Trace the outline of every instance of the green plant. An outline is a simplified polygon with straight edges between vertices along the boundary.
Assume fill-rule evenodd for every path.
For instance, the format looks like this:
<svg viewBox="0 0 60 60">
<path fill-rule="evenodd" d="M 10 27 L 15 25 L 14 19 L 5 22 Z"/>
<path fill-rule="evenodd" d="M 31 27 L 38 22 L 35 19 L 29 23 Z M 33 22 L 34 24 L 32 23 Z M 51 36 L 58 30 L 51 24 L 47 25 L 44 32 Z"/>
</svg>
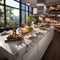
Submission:
<svg viewBox="0 0 60 60">
<path fill-rule="evenodd" d="M 28 17 L 28 22 L 34 22 L 35 20 L 34 16 L 30 14 Z"/>
<path fill-rule="evenodd" d="M 0 20 L 1 24 L 4 24 L 4 20 L 1 20 L 1 22 Z"/>
</svg>

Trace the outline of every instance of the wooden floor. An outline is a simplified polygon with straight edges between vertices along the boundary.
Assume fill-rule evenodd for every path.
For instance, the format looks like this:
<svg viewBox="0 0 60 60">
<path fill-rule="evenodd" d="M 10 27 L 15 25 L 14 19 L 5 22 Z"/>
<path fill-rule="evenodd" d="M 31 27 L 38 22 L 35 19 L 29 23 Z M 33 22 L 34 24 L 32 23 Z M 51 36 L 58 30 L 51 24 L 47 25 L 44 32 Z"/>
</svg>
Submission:
<svg viewBox="0 0 60 60">
<path fill-rule="evenodd" d="M 54 36 L 47 50 L 42 59 L 43 60 L 60 60 L 60 32 L 55 31 Z"/>
<path fill-rule="evenodd" d="M 3 59 L 0 58 L 0 60 L 9 60 L 5 58 Z"/>
</svg>

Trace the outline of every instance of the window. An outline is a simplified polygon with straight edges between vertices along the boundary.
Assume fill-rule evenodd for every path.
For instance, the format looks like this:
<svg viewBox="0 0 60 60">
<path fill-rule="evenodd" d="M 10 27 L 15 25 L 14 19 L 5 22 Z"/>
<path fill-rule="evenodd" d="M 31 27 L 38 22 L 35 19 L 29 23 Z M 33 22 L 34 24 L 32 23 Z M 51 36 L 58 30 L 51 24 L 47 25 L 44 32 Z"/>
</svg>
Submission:
<svg viewBox="0 0 60 60">
<path fill-rule="evenodd" d="M 28 11 L 28 6 L 26 4 L 26 11 Z"/>
<path fill-rule="evenodd" d="M 14 26 L 19 26 L 19 3 L 13 0 L 6 0 L 6 19 L 7 25 L 8 27 L 11 26 L 9 27 Z"/>
<path fill-rule="evenodd" d="M 22 10 L 22 26 L 26 25 L 25 24 L 25 11 Z"/>
<path fill-rule="evenodd" d="M 30 13 L 31 15 L 33 11 L 31 6 L 30 5 L 30 9 L 27 3 L 23 3 L 25 2 L 22 0 L 22 4 L 21 2 L 22 5 L 21 10 L 22 10 L 21 14 L 22 12 L 22 17 L 21 22 L 22 20 L 22 26 L 25 26 L 23 25 L 28 24 L 28 16 Z"/>
<path fill-rule="evenodd" d="M 22 9 L 25 10 L 25 4 L 22 4 Z"/>
<path fill-rule="evenodd" d="M 4 26 L 4 7 L 2 6 L 0 6 L 0 27 Z"/>
<path fill-rule="evenodd" d="M 4 2 L 4 0 L 0 0 L 0 3 L 3 4 Z"/>
<path fill-rule="evenodd" d="M 29 11 L 32 12 L 32 8 L 33 7 L 29 6 Z"/>
<path fill-rule="evenodd" d="M 28 23 L 28 15 L 33 12 L 32 9 L 31 9 L 32 7 L 31 6 L 29 7 L 29 5 L 25 3 L 23 0 L 0 0 L 0 27 L 6 25 L 7 27 L 19 26 L 21 23 L 23 27 L 25 24 Z M 5 4 L 4 4 L 4 1 L 5 1 Z M 19 1 L 20 1 L 20 2 Z M 4 6 L 5 5 L 5 6 Z M 20 20 L 20 21 L 19 21 Z"/>
<path fill-rule="evenodd" d="M 18 26 L 19 24 L 19 10 L 8 7 L 6 7 L 6 12 L 7 22 L 7 26 Z"/>
<path fill-rule="evenodd" d="M 26 24 L 28 24 L 28 12 L 26 12 Z"/>
<path fill-rule="evenodd" d="M 13 0 L 6 0 L 6 5 L 14 7 L 19 8 L 19 3 Z"/>
</svg>

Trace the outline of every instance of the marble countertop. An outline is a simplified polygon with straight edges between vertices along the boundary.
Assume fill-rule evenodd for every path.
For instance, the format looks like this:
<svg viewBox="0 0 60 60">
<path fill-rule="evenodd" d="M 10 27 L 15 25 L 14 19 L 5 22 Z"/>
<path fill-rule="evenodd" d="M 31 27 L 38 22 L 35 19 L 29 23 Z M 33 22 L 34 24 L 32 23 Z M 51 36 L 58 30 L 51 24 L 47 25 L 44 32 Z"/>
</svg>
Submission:
<svg viewBox="0 0 60 60">
<path fill-rule="evenodd" d="M 17 55 L 15 54 L 19 51 L 20 53 L 20 50 L 22 55 L 23 53 L 27 47 L 27 46 L 31 46 L 35 44 L 37 40 L 38 36 L 38 35 L 35 34 L 41 32 L 39 33 L 43 33 L 44 34 L 39 34 L 41 38 L 40 41 L 42 39 L 44 35 L 48 33 L 51 29 L 52 29 L 54 28 L 50 28 L 47 30 L 43 31 L 37 28 L 34 28 L 34 30 L 35 32 L 29 34 L 24 36 L 24 40 L 21 44 L 20 41 L 10 42 L 5 43 L 5 41 L 8 35 L 12 34 L 12 31 L 11 30 L 6 32 L 10 33 L 9 34 L 1 36 L 2 33 L 0 33 L 0 49 L 3 48 L 3 50 L 7 51 L 8 53 L 12 55 Z M 32 39 L 27 38 L 32 36 L 34 36 L 34 38 Z"/>
</svg>

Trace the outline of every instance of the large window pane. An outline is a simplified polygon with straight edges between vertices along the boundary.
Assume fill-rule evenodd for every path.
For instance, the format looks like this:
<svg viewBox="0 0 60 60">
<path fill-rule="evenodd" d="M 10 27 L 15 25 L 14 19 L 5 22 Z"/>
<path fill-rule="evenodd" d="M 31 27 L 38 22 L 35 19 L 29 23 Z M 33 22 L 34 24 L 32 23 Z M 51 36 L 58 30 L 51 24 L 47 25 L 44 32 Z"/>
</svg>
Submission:
<svg viewBox="0 0 60 60">
<path fill-rule="evenodd" d="M 25 4 L 22 4 L 22 9 L 25 10 Z"/>
<path fill-rule="evenodd" d="M 14 7 L 19 8 L 19 3 L 13 0 L 6 0 L 6 5 L 8 5 Z"/>
<path fill-rule="evenodd" d="M 26 4 L 26 11 L 28 11 L 28 6 Z"/>
<path fill-rule="evenodd" d="M 22 26 L 26 25 L 25 24 L 25 11 L 22 10 Z"/>
<path fill-rule="evenodd" d="M 33 7 L 29 6 L 29 11 L 32 12 L 32 8 Z"/>
<path fill-rule="evenodd" d="M 7 14 L 6 12 L 7 18 L 7 26 L 18 26 L 19 24 L 19 10 L 8 7 L 6 8 Z"/>
<path fill-rule="evenodd" d="M 28 22 L 28 12 L 26 12 L 26 25 Z"/>
<path fill-rule="evenodd" d="M 0 26 L 1 28 L 4 24 L 4 7 L 2 6 L 0 6 Z"/>
</svg>

